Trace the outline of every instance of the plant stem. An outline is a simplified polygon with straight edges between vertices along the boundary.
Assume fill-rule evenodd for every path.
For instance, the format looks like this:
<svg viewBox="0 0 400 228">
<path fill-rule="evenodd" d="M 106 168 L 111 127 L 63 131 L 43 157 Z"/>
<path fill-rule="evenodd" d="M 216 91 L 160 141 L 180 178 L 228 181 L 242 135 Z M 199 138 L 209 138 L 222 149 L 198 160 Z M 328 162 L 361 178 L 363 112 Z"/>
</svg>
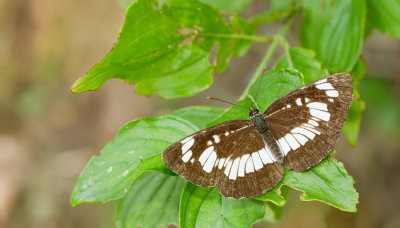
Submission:
<svg viewBox="0 0 400 228">
<path fill-rule="evenodd" d="M 273 37 L 265 36 L 252 35 L 238 34 L 225 34 L 207 33 L 202 33 L 201 36 L 208 37 L 227 38 L 231 38 L 249 40 L 259 42 L 266 42 L 274 39 Z"/>
<path fill-rule="evenodd" d="M 286 39 L 282 36 L 279 37 L 279 38 L 281 41 L 282 46 L 283 46 L 285 54 L 289 67 L 290 68 L 294 68 L 293 65 L 293 64 L 290 52 L 290 46 Z"/>
<path fill-rule="evenodd" d="M 289 23 L 285 23 L 287 24 L 283 25 L 277 34 L 273 36 L 273 41 L 270 45 L 260 64 L 253 75 L 249 83 L 244 92 L 239 99 L 240 100 L 246 97 L 247 95 L 249 90 L 253 83 L 257 81 L 258 78 L 262 72 L 264 68 L 269 62 L 271 58 L 275 52 L 280 42 L 287 32 L 289 27 Z"/>
</svg>

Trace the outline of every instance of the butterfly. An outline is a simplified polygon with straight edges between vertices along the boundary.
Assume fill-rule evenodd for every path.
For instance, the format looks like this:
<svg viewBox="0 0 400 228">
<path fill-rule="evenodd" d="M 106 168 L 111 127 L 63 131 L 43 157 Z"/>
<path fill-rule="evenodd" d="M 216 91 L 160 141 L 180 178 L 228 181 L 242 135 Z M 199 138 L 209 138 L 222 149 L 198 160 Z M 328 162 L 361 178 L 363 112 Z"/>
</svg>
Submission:
<svg viewBox="0 0 400 228">
<path fill-rule="evenodd" d="M 246 198 L 255 197 L 275 187 L 282 178 L 284 171 L 283 167 L 297 171 L 304 171 L 320 163 L 322 159 L 326 158 L 335 145 L 340 134 L 340 130 L 347 118 L 353 92 L 352 85 L 352 79 L 348 73 L 338 73 L 313 82 L 291 92 L 272 103 L 265 112 L 261 113 L 253 107 L 249 107 L 249 115 L 251 120 L 230 120 L 205 129 L 188 136 L 170 146 L 163 152 L 162 157 L 165 164 L 173 171 L 196 185 L 205 187 L 216 186 L 221 194 L 226 197 L 239 198 Z"/>
</svg>

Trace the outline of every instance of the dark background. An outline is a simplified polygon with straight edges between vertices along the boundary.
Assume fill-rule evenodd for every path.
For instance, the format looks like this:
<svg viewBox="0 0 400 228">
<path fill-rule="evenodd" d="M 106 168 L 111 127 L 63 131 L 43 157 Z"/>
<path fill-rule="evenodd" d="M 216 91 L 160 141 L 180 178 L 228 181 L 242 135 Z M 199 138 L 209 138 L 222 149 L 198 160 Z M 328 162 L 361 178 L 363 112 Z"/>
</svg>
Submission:
<svg viewBox="0 0 400 228">
<path fill-rule="evenodd" d="M 99 154 L 99 150 L 110 140 L 124 123 L 142 116 L 153 116 L 191 105 L 212 105 L 228 107 L 224 104 L 206 100 L 204 96 L 213 96 L 232 101 L 236 101 L 244 89 L 267 48 L 267 44 L 255 44 L 243 58 L 233 60 L 224 75 L 215 75 L 211 88 L 193 97 L 173 100 L 163 100 L 157 94 L 150 97 L 139 96 L 134 93 L 134 87 L 115 79 L 108 81 L 99 91 L 73 94 L 68 90 L 74 81 L 85 74 L 92 66 L 103 58 L 117 40 L 117 34 L 124 21 L 125 4 L 121 1 L 97 0 L 16 0 L 0 2 L 0 227 L 114 227 L 113 203 L 103 205 L 85 204 L 72 208 L 69 204 L 69 197 L 77 177 L 91 156 Z M 346 213 L 319 202 L 303 202 L 298 200 L 300 193 L 292 190 L 280 221 L 275 224 L 262 223 L 257 226 L 289 227 L 400 227 L 400 41 L 374 30 L 365 42 L 362 56 L 366 59 L 367 73 L 360 85 L 361 96 L 366 101 L 367 107 L 361 127 L 358 146 L 351 148 L 343 137 L 338 141 L 336 158 L 344 163 L 349 173 L 356 180 L 355 187 L 360 194 L 358 213 Z M 245 15 L 251 15 L 268 7 L 263 1 L 256 1 Z M 292 45 L 299 44 L 297 32 L 300 28 L 298 22 L 288 36 Z M 274 34 L 278 27 L 268 25 L 261 28 L 258 34 Z"/>
</svg>

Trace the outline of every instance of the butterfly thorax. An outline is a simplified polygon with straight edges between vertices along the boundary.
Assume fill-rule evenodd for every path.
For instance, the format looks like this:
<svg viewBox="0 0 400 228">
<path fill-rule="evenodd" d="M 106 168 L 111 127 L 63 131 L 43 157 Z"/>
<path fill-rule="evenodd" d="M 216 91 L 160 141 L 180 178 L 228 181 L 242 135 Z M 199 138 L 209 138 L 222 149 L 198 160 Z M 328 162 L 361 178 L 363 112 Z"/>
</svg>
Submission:
<svg viewBox="0 0 400 228">
<path fill-rule="evenodd" d="M 253 123 L 257 128 L 260 133 L 263 133 L 267 131 L 268 129 L 265 124 L 262 115 L 259 111 L 259 110 L 252 107 L 250 107 L 250 111 L 249 115 Z"/>
</svg>

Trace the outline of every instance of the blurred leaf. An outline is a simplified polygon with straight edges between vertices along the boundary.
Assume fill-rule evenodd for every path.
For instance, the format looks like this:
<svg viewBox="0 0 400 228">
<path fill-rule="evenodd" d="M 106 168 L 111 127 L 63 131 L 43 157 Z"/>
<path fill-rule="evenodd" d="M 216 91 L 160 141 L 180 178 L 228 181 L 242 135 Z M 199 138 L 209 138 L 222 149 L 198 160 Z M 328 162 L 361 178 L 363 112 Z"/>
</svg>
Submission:
<svg viewBox="0 0 400 228">
<path fill-rule="evenodd" d="M 207 188 L 199 187 L 188 182 L 183 189 L 181 200 L 180 209 L 180 227 L 190 228 L 191 227 L 250 227 L 256 221 L 264 217 L 265 209 L 263 202 L 253 199 L 234 199 L 221 196 L 215 188 Z"/>
<path fill-rule="evenodd" d="M 361 79 L 364 75 L 366 70 L 365 61 L 363 58 L 359 58 L 359 59 L 355 66 L 352 70 L 351 72 L 351 76 L 353 80 L 353 89 L 356 90 L 357 90 Z M 356 93 L 358 94 L 358 91 Z M 358 95 L 357 96 L 359 97 Z"/>
<path fill-rule="evenodd" d="M 254 35 L 254 31 L 250 28 L 247 22 L 243 19 L 235 14 L 236 15 L 231 16 L 231 22 L 235 29 L 239 31 L 236 32 L 239 33 L 243 30 L 243 34 L 248 35 Z M 252 44 L 252 40 L 248 40 L 242 39 L 243 40 L 238 40 L 234 47 L 233 46 L 232 55 L 235 57 L 239 57 L 243 55 L 248 51 Z"/>
<path fill-rule="evenodd" d="M 357 143 L 358 136 L 363 113 L 365 109 L 365 104 L 362 100 L 352 101 L 350 108 L 347 121 L 345 123 L 342 129 L 342 130 L 346 137 L 347 141 L 351 146 L 355 146 Z"/>
<path fill-rule="evenodd" d="M 146 172 L 138 177 L 125 197 L 115 202 L 116 218 L 116 222 L 119 228 L 128 227 L 166 227 L 170 224 L 178 224 L 179 206 L 181 194 L 183 187 L 186 182 L 183 178 L 176 176 L 169 176 L 157 173 Z"/>
<path fill-rule="evenodd" d="M 368 10 L 368 20 L 381 31 L 384 33 L 389 33 L 392 37 L 396 38 L 400 38 L 400 1 L 396 0 L 382 0 L 378 1 L 374 0 L 367 0 Z"/>
<path fill-rule="evenodd" d="M 200 0 L 200 2 L 202 2 L 206 4 L 208 4 L 217 8 L 222 11 L 229 12 L 233 11 L 234 12 L 238 12 L 246 10 L 252 1 L 253 0 Z"/>
<path fill-rule="evenodd" d="M 200 129 L 202 129 L 206 128 L 206 124 L 207 124 L 215 119 L 224 112 L 225 112 L 225 109 L 217 107 L 207 106 L 192 106 L 190 107 L 189 107 L 177 110 L 171 113 L 171 115 L 175 115 L 180 117 L 189 121 Z"/>
<path fill-rule="evenodd" d="M 85 202 L 99 202 L 103 203 L 112 200 L 120 199 L 125 196 L 133 181 L 143 172 L 150 170 L 171 174 L 171 172 L 162 161 L 161 154 L 165 148 L 180 139 L 198 130 L 198 128 L 187 121 L 178 117 L 169 115 L 150 118 L 142 118 L 128 123 L 121 128 L 114 139 L 102 149 L 100 156 L 96 156 L 91 159 L 82 172 L 73 190 L 71 197 L 71 205 L 73 206 Z"/>
<path fill-rule="evenodd" d="M 292 62 L 294 68 L 301 72 L 304 76 L 304 83 L 307 84 L 329 75 L 327 70 L 322 69 L 321 63 L 315 58 L 315 52 L 309 49 L 298 47 L 291 47 L 289 51 Z M 284 54 L 276 63 L 274 69 L 290 68 L 289 66 L 287 58 Z"/>
<path fill-rule="evenodd" d="M 378 135 L 382 135 L 386 139 L 392 139 L 397 142 L 400 135 L 400 100 L 399 85 L 393 80 L 384 79 L 383 77 L 379 77 L 367 75 L 360 83 L 359 89 L 367 105 L 365 115 L 366 121 L 371 125 Z"/>
<path fill-rule="evenodd" d="M 240 39 L 230 37 L 235 34 L 216 9 L 196 1 L 167 0 L 159 5 L 156 1 L 144 0 L 139 0 L 132 3 L 126 14 L 126 21 L 121 30 L 118 42 L 106 57 L 89 71 L 87 75 L 75 82 L 72 88 L 73 93 L 99 89 L 106 80 L 113 78 L 119 78 L 136 85 L 136 93 L 144 95 L 151 95 L 157 91 L 163 98 L 173 98 L 192 95 L 209 87 L 212 82 L 212 72 L 217 69 L 223 71 L 226 67 L 235 45 Z M 209 52 L 215 43 L 218 47 L 213 67 L 209 62 Z"/>
<path fill-rule="evenodd" d="M 262 23 L 275 22 L 284 18 L 285 18 L 289 17 L 292 13 L 298 9 L 297 1 L 291 0 L 271 0 L 270 3 L 269 9 L 265 12 L 256 15 L 249 20 L 251 27 L 256 28 Z"/>
<path fill-rule="evenodd" d="M 366 10 L 365 2 L 362 0 L 309 0 L 303 1 L 304 13 L 304 18 L 302 26 L 301 35 L 302 41 L 305 47 L 313 49 L 317 54 L 317 58 L 322 62 L 323 66 L 329 69 L 332 73 L 343 72 L 349 72 L 357 62 L 361 53 L 364 35 L 364 31 Z"/>
</svg>

